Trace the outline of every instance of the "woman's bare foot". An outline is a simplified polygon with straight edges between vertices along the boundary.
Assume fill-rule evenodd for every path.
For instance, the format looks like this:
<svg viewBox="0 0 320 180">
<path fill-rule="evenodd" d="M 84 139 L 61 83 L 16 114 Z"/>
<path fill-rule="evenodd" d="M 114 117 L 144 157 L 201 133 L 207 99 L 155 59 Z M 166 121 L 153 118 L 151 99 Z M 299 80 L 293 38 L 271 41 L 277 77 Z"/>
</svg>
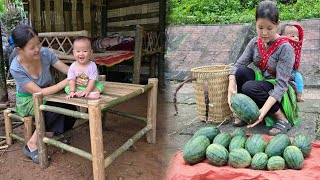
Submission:
<svg viewBox="0 0 320 180">
<path fill-rule="evenodd" d="M 302 98 L 302 93 L 297 93 L 296 97 L 297 95 L 297 102 L 304 102 L 304 100 Z"/>
</svg>

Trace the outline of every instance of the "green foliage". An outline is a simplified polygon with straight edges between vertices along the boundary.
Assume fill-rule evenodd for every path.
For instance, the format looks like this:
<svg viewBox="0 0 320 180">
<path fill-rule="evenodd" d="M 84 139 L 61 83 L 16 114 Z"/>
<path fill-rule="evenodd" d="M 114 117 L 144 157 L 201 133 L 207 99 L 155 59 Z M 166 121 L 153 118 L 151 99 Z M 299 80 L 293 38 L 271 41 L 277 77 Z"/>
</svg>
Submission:
<svg viewBox="0 0 320 180">
<path fill-rule="evenodd" d="M 169 4 L 168 23 L 171 24 L 220 24 L 243 23 L 251 23 L 255 21 L 255 6 L 262 0 L 171 0 Z M 287 0 L 285 4 L 284 0 L 276 0 L 280 13 L 280 20 L 297 20 L 313 18 L 320 18 L 320 0 L 298 0 L 295 4 L 293 0 Z"/>
<path fill-rule="evenodd" d="M 10 35 L 14 27 L 18 25 L 19 24 L 26 23 L 27 21 L 26 13 L 24 11 L 22 2 L 19 0 L 11 0 L 7 5 L 7 7 L 5 7 L 3 12 L 0 11 L 0 19 L 1 31 L 3 35 L 8 36 Z M 3 2 L 3 0 L 0 0 L 1 1 Z"/>
<path fill-rule="evenodd" d="M 4 12 L 4 0 L 0 0 L 0 13 Z"/>
</svg>

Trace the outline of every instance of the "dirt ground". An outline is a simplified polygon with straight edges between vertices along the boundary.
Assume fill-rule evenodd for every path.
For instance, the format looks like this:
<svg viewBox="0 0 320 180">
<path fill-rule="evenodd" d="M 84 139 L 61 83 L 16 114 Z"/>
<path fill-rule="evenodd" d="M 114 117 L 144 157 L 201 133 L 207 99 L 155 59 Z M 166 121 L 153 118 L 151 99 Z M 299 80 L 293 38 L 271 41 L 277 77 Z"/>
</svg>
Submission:
<svg viewBox="0 0 320 180">
<path fill-rule="evenodd" d="M 148 144 L 144 136 L 132 146 L 129 150 L 125 152 L 113 162 L 110 166 L 106 168 L 106 179 L 114 180 L 135 179 L 143 180 L 158 179 L 164 179 L 166 168 L 171 155 L 166 154 L 167 140 L 168 134 L 166 130 L 166 110 L 167 102 L 163 96 L 164 93 L 160 91 L 158 105 L 157 130 L 157 140 L 155 144 Z M 68 152 L 61 152 L 61 150 L 55 147 L 49 146 L 48 151 L 51 157 L 50 166 L 46 169 L 42 170 L 39 165 L 31 162 L 22 152 L 23 143 L 17 141 L 5 151 L 0 150 L 0 179 L 20 180 L 37 179 L 57 179 L 61 180 L 84 179 L 93 179 L 91 161 L 85 159 L 81 157 Z M 137 132 L 145 126 L 145 123 L 111 114 L 107 114 L 107 127 L 104 131 L 104 139 L 105 157 L 106 157 L 125 142 Z M 120 110 L 142 116 L 146 117 L 147 95 L 141 95 L 127 103 L 121 104 L 113 109 Z M 75 132 L 68 141 L 74 146 L 89 152 L 91 151 L 90 143 L 89 128 L 85 127 Z M 4 136 L 3 112 L 1 113 L 0 122 L 0 136 Z M 10 100 L 14 100 L 13 90 L 9 90 Z M 22 126 L 13 130 L 17 133 L 22 133 Z"/>
</svg>

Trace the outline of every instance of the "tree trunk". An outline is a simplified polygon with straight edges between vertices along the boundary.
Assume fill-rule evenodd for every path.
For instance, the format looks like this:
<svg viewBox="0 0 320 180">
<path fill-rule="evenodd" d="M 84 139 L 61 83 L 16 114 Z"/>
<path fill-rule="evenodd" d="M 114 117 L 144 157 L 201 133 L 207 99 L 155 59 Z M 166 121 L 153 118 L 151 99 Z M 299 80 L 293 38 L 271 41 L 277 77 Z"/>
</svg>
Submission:
<svg viewBox="0 0 320 180">
<path fill-rule="evenodd" d="M 4 60 L 3 56 L 3 52 L 2 39 L 0 42 L 0 48 L 1 46 L 0 51 L 0 102 L 6 102 L 8 99 L 8 94 L 6 85 L 5 68 Z M 0 29 L 0 35 L 1 33 L 1 27 Z"/>
</svg>

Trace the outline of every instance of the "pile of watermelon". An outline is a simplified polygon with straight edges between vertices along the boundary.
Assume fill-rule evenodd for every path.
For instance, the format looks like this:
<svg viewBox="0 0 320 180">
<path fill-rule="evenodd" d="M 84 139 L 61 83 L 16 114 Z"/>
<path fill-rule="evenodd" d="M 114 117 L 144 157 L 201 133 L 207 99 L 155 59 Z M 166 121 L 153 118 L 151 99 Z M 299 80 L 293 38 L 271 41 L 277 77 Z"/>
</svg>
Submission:
<svg viewBox="0 0 320 180">
<path fill-rule="evenodd" d="M 232 134 L 226 132 L 222 132 L 216 127 L 206 127 L 198 130 L 188 142 L 185 147 L 183 153 L 184 161 L 188 164 L 192 165 L 200 162 L 206 159 L 214 166 L 222 166 L 229 165 L 235 168 L 245 168 L 250 167 L 255 170 L 268 170 L 272 171 L 277 170 L 282 170 L 286 168 L 298 170 L 303 169 L 304 159 L 309 156 L 312 148 L 310 140 L 304 135 L 300 135 L 294 138 L 293 143 L 286 134 L 280 134 L 272 137 L 268 143 L 261 134 L 254 134 L 247 138 L 246 133 L 243 129 L 239 128 L 235 129 Z"/>
</svg>

